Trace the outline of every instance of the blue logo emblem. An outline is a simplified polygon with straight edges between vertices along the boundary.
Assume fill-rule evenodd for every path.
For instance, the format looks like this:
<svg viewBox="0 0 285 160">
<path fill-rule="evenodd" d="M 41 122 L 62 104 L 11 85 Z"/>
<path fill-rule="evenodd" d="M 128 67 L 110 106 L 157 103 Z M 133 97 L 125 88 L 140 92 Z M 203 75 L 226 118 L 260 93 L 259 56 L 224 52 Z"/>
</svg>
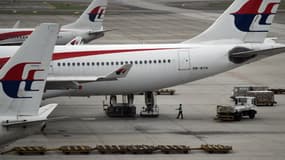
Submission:
<svg viewBox="0 0 285 160">
<path fill-rule="evenodd" d="M 41 69 L 33 69 L 29 70 L 28 74 L 26 79 L 22 79 L 22 74 L 23 76 L 25 66 L 28 65 L 40 65 L 40 63 L 36 62 L 29 62 L 27 63 L 21 63 L 16 65 L 9 70 L 6 74 L 0 81 L 2 84 L 3 90 L 6 95 L 11 98 L 33 98 L 31 97 L 22 97 L 18 96 L 18 92 L 20 87 L 21 82 L 25 82 L 25 84 L 24 91 L 28 91 L 33 92 L 40 91 L 37 89 L 32 89 L 32 83 L 36 81 L 44 81 L 44 79 L 35 79 L 35 73 L 39 71 L 45 71 Z"/>
<path fill-rule="evenodd" d="M 98 19 L 99 19 L 103 18 L 105 10 L 105 8 L 99 6 L 95 8 L 89 13 L 89 19 L 91 22 L 95 22 L 97 18 Z"/>
<path fill-rule="evenodd" d="M 277 5 L 279 5 L 279 3 L 268 3 L 263 12 L 258 12 L 261 7 L 263 0 L 250 0 L 244 4 L 240 9 L 240 10 L 234 13 L 232 13 L 235 19 L 235 25 L 240 31 L 247 32 L 268 32 L 268 29 L 265 27 L 271 25 L 272 21 L 272 20 L 269 19 L 270 16 L 275 14 L 277 13 L 273 13 L 273 8 Z"/>
</svg>

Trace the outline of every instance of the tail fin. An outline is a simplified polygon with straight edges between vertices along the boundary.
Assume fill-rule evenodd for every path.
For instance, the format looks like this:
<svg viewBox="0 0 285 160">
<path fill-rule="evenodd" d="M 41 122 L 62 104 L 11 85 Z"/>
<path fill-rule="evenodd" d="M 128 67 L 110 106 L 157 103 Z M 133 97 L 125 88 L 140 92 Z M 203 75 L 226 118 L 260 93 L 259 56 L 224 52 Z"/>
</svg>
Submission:
<svg viewBox="0 0 285 160">
<path fill-rule="evenodd" d="M 13 29 L 15 29 L 19 28 L 20 24 L 20 20 L 19 20 L 14 24 Z"/>
<path fill-rule="evenodd" d="M 205 31 L 199 35 L 183 43 L 196 43 L 209 41 L 220 40 L 238 40 L 243 42 L 252 43 L 260 43 L 264 41 L 271 25 L 280 3 L 280 0 L 235 0 L 231 6 Z"/>
<path fill-rule="evenodd" d="M 103 29 L 103 22 L 106 9 L 107 5 L 107 0 L 93 0 L 91 4 L 88 7 L 76 21 L 70 24 L 69 24 L 62 26 L 62 29 L 84 29 L 91 30 L 102 31 Z"/>
<path fill-rule="evenodd" d="M 6 63 L 0 71 L 0 104 L 1 102 L 0 111 L 0 115 L 10 116 L 37 115 L 42 98 L 44 88 L 47 76 L 48 69 L 59 29 L 59 24 L 41 24 L 23 44 L 18 50 L 14 56 Z"/>
</svg>

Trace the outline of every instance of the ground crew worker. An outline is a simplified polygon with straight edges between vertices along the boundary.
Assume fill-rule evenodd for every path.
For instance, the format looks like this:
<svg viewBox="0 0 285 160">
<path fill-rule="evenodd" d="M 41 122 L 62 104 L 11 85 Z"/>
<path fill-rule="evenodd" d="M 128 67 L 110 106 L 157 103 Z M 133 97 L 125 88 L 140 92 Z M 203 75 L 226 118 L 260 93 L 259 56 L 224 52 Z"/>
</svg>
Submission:
<svg viewBox="0 0 285 160">
<path fill-rule="evenodd" d="M 183 115 L 182 104 L 179 104 L 179 108 L 175 109 L 178 110 L 178 114 L 176 118 L 177 119 L 181 118 L 182 119 L 183 119 Z"/>
</svg>

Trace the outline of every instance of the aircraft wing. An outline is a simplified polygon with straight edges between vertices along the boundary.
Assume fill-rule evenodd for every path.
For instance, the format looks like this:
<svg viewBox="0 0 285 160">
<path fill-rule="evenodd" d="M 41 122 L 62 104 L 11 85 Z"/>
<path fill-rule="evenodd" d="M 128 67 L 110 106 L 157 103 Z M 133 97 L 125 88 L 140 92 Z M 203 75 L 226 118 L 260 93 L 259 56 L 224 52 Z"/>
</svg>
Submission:
<svg viewBox="0 0 285 160">
<path fill-rule="evenodd" d="M 7 120 L 2 122 L 2 126 L 7 127 L 17 127 L 22 126 L 35 125 L 49 120 L 47 119 L 48 115 L 56 108 L 58 104 L 49 104 L 40 108 L 39 109 L 39 115 L 33 116 L 18 116 L 18 119 L 16 120 Z"/>
<path fill-rule="evenodd" d="M 46 89 L 52 90 L 61 89 L 80 89 L 82 83 L 96 82 L 101 81 L 112 81 L 117 80 L 120 78 L 125 78 L 130 70 L 132 66 L 132 64 L 126 64 L 116 70 L 104 76 L 48 76 L 46 85 Z"/>
</svg>

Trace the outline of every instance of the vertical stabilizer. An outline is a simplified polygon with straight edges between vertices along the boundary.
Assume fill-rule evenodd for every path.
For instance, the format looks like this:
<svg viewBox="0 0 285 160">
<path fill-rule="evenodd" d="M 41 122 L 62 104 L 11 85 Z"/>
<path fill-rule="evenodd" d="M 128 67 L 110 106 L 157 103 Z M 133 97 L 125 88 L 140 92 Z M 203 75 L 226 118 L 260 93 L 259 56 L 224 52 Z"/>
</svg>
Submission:
<svg viewBox="0 0 285 160">
<path fill-rule="evenodd" d="M 212 41 L 223 40 L 238 40 L 247 43 L 260 43 L 264 42 L 280 3 L 280 0 L 235 0 L 231 6 L 206 30 L 199 35 L 183 43 L 196 43 Z"/>
<path fill-rule="evenodd" d="M 13 29 L 15 29 L 19 28 L 20 24 L 20 20 L 19 20 L 14 24 Z"/>
<path fill-rule="evenodd" d="M 69 24 L 62 26 L 62 29 L 76 29 L 98 31 L 103 31 L 103 23 L 104 17 L 106 10 L 107 4 L 107 0 L 93 0 L 89 6 L 88 7 L 76 21 L 70 24 Z"/>
<path fill-rule="evenodd" d="M 54 24 L 47 23 L 45 24 L 41 24 L 23 44 L 18 50 L 12 58 L 4 65 L 0 71 L 0 115 L 10 116 L 37 115 L 39 108 L 41 102 L 49 65 L 59 29 L 59 24 Z"/>
</svg>

